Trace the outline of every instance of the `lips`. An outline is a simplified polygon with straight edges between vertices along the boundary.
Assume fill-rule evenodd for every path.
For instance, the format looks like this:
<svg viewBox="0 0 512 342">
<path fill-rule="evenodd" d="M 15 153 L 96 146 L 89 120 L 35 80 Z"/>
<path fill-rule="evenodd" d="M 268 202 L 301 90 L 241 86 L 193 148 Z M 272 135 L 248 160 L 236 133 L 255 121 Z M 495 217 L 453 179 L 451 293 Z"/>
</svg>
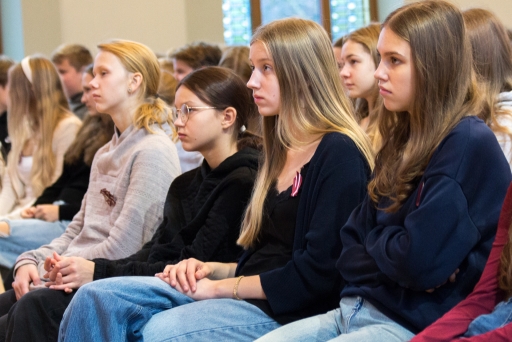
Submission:
<svg viewBox="0 0 512 342">
<path fill-rule="evenodd" d="M 259 102 L 263 100 L 263 97 L 257 96 L 258 95 L 253 95 L 254 100 L 255 102 Z"/>
<path fill-rule="evenodd" d="M 386 95 L 391 94 L 391 91 L 390 91 L 383 87 L 379 86 L 379 93 L 382 95 Z"/>
</svg>

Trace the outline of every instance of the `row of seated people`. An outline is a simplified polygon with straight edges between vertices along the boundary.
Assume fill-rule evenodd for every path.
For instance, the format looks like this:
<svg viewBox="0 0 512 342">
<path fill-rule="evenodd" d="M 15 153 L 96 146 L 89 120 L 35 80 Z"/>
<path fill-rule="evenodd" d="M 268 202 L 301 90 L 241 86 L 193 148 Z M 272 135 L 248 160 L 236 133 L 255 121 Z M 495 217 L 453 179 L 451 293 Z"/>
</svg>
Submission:
<svg viewBox="0 0 512 342">
<path fill-rule="evenodd" d="M 117 129 L 111 141 L 99 149 L 92 162 L 89 186 L 78 213 L 62 234 L 47 245 L 25 253 L 16 259 L 14 289 L 0 296 L 0 333 L 5 340 L 119 341 L 138 340 L 162 341 L 180 337 L 192 340 L 278 340 L 407 341 L 421 331 L 426 340 L 446 329 L 450 322 L 427 327 L 469 295 L 481 275 L 495 237 L 500 209 L 512 177 L 510 166 L 491 128 L 500 115 L 489 106 L 496 103 L 478 92 L 469 37 L 466 33 L 463 14 L 452 4 L 442 1 L 427 1 L 409 4 L 393 12 L 382 25 L 377 49 L 381 57 L 375 73 L 381 96 L 373 103 L 378 107 L 376 140 L 369 140 L 343 88 L 329 39 L 320 26 L 308 20 L 284 19 L 260 27 L 252 37 L 249 58 L 253 70 L 247 85 L 253 93 L 253 103 L 243 81 L 233 72 L 219 67 L 199 68 L 179 81 L 172 110 L 157 96 L 161 69 L 152 51 L 137 42 L 115 41 L 99 45 L 89 86 L 96 111 L 110 115 Z M 198 151 L 204 158 L 201 167 L 179 175 L 177 151 L 169 136 L 173 124 L 184 151 Z M 490 258 L 486 281 L 496 276 L 497 258 L 508 235 L 510 209 L 503 212 L 499 233 Z M 259 138 L 246 129 L 254 117 L 254 103 L 262 117 L 262 158 Z M 465 333 L 462 323 L 454 337 Z M 369 118 L 363 127 L 375 127 Z M 469 335 L 483 332 L 469 329 Z"/>
</svg>

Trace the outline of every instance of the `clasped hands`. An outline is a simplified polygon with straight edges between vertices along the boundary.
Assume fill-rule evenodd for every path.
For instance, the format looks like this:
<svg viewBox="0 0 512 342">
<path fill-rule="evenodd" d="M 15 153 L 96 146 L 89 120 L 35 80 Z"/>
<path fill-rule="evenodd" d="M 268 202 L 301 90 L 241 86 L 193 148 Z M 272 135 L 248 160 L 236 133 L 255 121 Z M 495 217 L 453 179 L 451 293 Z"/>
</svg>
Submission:
<svg viewBox="0 0 512 342">
<path fill-rule="evenodd" d="M 154 275 L 167 283 L 178 291 L 196 300 L 215 298 L 215 282 L 207 278 L 212 275 L 214 271 L 209 263 L 205 263 L 192 258 L 190 259 L 183 260 L 174 265 L 167 265 L 163 272 Z"/>
<path fill-rule="evenodd" d="M 93 280 L 94 269 L 95 263 L 80 257 L 64 257 L 55 252 L 54 252 L 52 257 L 47 257 L 44 264 L 44 268 L 47 272 L 43 277 L 49 279 L 49 281 L 45 283 L 45 286 L 55 290 L 62 290 L 68 293 Z"/>
</svg>

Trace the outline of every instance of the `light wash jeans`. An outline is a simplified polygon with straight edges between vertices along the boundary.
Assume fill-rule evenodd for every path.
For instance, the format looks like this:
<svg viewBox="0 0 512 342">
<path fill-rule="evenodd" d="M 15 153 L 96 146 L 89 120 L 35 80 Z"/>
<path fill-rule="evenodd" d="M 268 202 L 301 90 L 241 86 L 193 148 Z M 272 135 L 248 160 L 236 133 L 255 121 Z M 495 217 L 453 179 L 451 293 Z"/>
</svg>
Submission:
<svg viewBox="0 0 512 342">
<path fill-rule="evenodd" d="M 59 341 L 169 341 L 251 341 L 281 326 L 255 306 L 246 302 L 232 299 L 216 299 L 196 301 L 180 293 L 157 277 L 116 277 L 92 282 L 85 285 L 79 289 L 65 312 L 60 326 Z"/>
<path fill-rule="evenodd" d="M 0 265 L 9 269 L 13 267 L 17 257 L 24 252 L 38 248 L 43 245 L 47 244 L 64 232 L 70 221 L 65 220 L 61 221 L 49 222 L 37 219 L 21 219 L 17 220 L 2 220 L 10 224 L 10 235 L 5 237 L 0 237 Z"/>
<path fill-rule="evenodd" d="M 409 341 L 414 335 L 413 333 L 393 321 L 383 314 L 369 302 L 360 297 L 343 297 L 340 302 L 340 308 L 330 311 L 326 313 L 297 321 L 283 326 L 258 339 L 259 342 L 292 341 L 297 342 L 302 341 L 306 342 L 317 341 L 383 342 L 404 341 Z"/>
<path fill-rule="evenodd" d="M 512 298 L 509 298 L 508 300 L 498 303 L 494 309 L 492 313 L 481 315 L 474 319 L 470 324 L 467 331 L 464 335 L 464 337 L 470 337 L 482 334 L 502 327 L 512 322 Z"/>
</svg>

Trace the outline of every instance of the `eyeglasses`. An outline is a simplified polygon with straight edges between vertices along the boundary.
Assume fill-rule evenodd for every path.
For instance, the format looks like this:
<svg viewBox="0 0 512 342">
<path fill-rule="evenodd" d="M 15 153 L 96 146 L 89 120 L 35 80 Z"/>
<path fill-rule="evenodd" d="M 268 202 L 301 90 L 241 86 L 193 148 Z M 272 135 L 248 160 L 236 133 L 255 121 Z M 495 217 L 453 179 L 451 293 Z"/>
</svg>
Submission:
<svg viewBox="0 0 512 342">
<path fill-rule="evenodd" d="M 215 107 L 191 107 L 185 104 L 183 104 L 180 108 L 180 109 L 173 107 L 172 110 L 174 121 L 176 121 L 179 117 L 184 125 L 188 120 L 189 114 L 194 111 L 200 109 L 218 109 Z"/>
</svg>

